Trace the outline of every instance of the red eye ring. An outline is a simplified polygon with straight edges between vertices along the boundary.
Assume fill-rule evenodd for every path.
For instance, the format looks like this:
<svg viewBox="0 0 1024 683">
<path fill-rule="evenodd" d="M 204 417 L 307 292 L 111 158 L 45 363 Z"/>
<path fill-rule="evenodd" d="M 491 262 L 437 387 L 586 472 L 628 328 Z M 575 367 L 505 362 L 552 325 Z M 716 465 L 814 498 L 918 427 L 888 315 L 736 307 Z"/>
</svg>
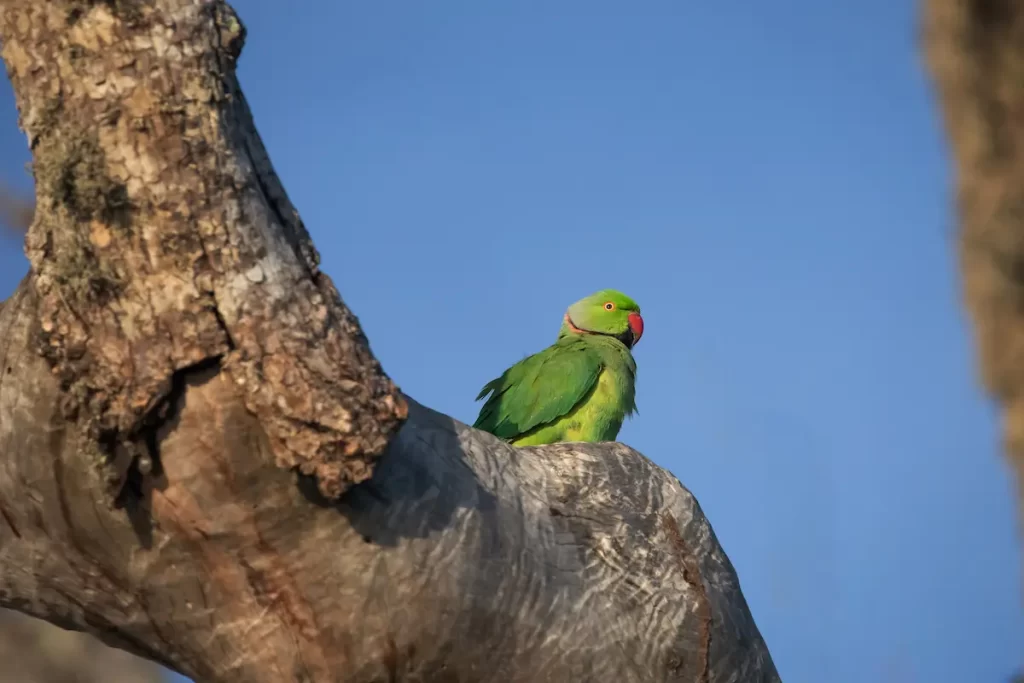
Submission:
<svg viewBox="0 0 1024 683">
<path fill-rule="evenodd" d="M 604 308 L 609 311 L 616 309 L 615 308 L 615 304 L 612 302 L 607 302 L 604 304 Z"/>
</svg>

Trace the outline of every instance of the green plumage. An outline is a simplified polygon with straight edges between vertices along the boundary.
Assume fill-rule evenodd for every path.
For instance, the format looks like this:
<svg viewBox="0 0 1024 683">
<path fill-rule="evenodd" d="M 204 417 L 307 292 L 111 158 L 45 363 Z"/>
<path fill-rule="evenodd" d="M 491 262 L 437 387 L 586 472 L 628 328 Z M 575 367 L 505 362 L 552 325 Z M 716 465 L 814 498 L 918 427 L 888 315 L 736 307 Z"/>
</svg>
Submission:
<svg viewBox="0 0 1024 683">
<path fill-rule="evenodd" d="M 565 441 L 615 441 L 624 419 L 635 412 L 635 389 L 636 365 L 630 350 L 643 331 L 638 305 L 626 296 L 613 290 L 603 290 L 574 304 L 566 314 L 558 340 L 551 346 L 518 362 L 484 387 L 477 400 L 489 395 L 474 425 L 518 446 L 535 445 Z"/>
</svg>

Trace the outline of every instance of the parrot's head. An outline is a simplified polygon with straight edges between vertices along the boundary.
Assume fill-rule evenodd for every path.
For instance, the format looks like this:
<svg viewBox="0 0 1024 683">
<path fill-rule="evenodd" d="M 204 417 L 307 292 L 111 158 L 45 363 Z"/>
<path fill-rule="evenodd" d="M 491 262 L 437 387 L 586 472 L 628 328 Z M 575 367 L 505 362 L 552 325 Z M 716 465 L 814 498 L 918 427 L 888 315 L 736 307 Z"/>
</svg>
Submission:
<svg viewBox="0 0 1024 683">
<path fill-rule="evenodd" d="M 571 334 L 598 334 L 614 337 L 631 349 L 640 339 L 643 333 L 644 325 L 638 304 L 627 296 L 615 290 L 605 289 L 590 295 L 578 301 L 570 306 L 564 316 L 559 337 Z"/>
</svg>

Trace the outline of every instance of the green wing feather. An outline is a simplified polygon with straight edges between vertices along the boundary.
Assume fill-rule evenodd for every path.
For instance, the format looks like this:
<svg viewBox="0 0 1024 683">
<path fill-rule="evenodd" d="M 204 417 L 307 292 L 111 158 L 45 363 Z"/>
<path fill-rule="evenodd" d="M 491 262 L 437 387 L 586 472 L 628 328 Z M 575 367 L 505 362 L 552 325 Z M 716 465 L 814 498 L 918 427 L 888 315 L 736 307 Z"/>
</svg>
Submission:
<svg viewBox="0 0 1024 683">
<path fill-rule="evenodd" d="M 568 414 L 593 388 L 603 368 L 602 358 L 581 338 L 565 338 L 544 350 L 524 359 L 484 386 L 476 400 L 490 394 L 473 426 L 491 433 L 503 439 L 510 440 Z"/>
</svg>

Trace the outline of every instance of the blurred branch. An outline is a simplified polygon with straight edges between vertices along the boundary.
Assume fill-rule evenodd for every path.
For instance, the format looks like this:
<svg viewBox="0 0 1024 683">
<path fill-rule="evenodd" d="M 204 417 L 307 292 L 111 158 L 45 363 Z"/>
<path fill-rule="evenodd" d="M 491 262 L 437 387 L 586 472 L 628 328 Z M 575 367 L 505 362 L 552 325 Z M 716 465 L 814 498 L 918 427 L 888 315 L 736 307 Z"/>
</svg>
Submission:
<svg viewBox="0 0 1024 683">
<path fill-rule="evenodd" d="M 24 235 L 28 230 L 34 214 L 34 203 L 31 198 L 26 197 L 0 181 L 0 228 L 17 235 Z"/>
<path fill-rule="evenodd" d="M 519 450 L 406 399 L 379 367 L 357 322 L 318 267 L 318 255 L 269 162 L 234 74 L 245 33 L 233 10 L 218 0 L 107 2 L 10 0 L 0 5 L 0 40 L 33 156 L 37 211 L 25 240 L 32 271 L 0 313 L 0 604 L 97 637 L 205 682 L 452 681 L 778 682 L 779 678 L 742 594 L 735 572 L 694 498 L 673 476 L 621 444 L 569 444 Z M 389 278 L 388 255 L 351 252 L 343 258 L 378 261 L 382 280 Z"/>
<path fill-rule="evenodd" d="M 163 670 L 157 666 L 121 651 L 106 647 L 89 635 L 64 630 L 41 621 L 9 611 L 0 610 L 0 683 L 164 683 L 166 678 Z"/>
<path fill-rule="evenodd" d="M 1024 495 L 1024 4 L 1015 0 L 924 0 L 924 43 L 927 64 L 933 77 L 954 162 L 959 218 L 959 253 L 965 305 L 972 322 L 980 373 L 985 386 L 1001 404 L 1006 454 L 1015 473 L 1020 494 Z"/>
</svg>

